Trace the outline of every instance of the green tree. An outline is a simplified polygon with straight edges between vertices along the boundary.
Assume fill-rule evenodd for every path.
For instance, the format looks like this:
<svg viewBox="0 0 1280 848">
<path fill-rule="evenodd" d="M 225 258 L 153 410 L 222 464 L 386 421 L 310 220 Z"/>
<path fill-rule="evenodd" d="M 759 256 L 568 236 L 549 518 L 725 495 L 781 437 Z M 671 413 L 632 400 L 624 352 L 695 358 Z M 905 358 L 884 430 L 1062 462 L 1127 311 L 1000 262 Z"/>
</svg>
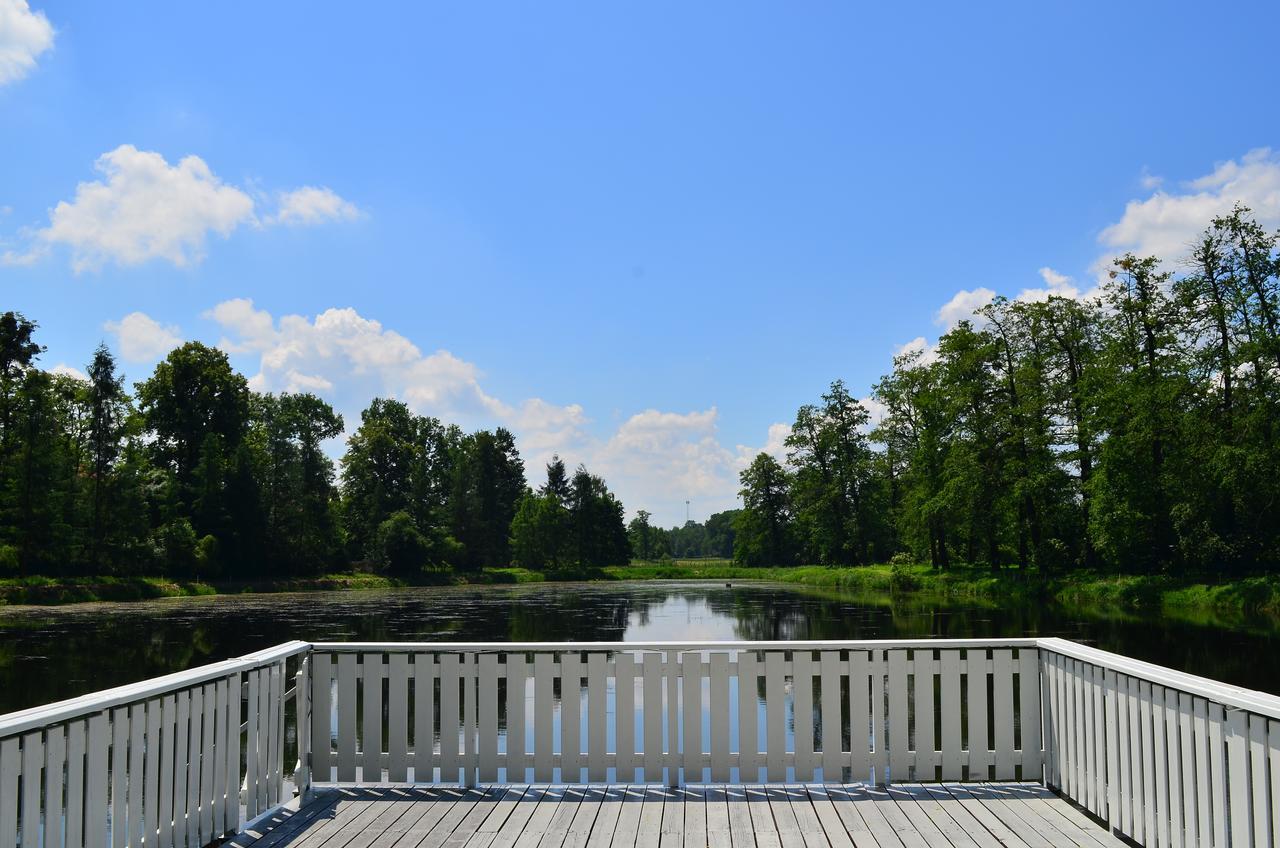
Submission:
<svg viewBox="0 0 1280 848">
<path fill-rule="evenodd" d="M 742 506 L 734 521 L 735 529 L 734 558 L 741 563 L 754 566 L 770 565 L 775 566 L 795 564 L 795 530 L 790 495 L 792 481 L 782 466 L 769 453 L 761 452 L 740 475 Z"/>
</svg>

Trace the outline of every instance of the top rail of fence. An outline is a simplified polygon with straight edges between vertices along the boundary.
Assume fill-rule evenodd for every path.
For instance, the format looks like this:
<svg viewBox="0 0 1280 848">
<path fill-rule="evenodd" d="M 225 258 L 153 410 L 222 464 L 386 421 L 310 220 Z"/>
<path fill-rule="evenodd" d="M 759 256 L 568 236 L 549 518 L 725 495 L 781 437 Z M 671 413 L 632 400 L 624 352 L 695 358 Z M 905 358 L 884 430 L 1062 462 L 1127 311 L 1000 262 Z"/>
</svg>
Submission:
<svg viewBox="0 0 1280 848">
<path fill-rule="evenodd" d="M 12 736 L 33 729 L 72 720 L 107 709 L 156 697 L 309 652 L 312 646 L 306 641 L 291 641 L 254 653 L 154 678 L 0 716 L 0 737 Z"/>
</svg>

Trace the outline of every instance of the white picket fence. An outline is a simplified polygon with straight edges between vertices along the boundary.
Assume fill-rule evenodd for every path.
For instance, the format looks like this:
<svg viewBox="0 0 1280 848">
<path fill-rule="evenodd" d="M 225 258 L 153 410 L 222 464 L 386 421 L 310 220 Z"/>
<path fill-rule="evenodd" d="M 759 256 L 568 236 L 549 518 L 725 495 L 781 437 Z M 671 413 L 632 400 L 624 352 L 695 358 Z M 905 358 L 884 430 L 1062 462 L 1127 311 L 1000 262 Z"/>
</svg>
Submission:
<svg viewBox="0 0 1280 848">
<path fill-rule="evenodd" d="M 251 655 L 0 717 L 0 848 L 125 848 L 145 845 L 163 848 L 201 848 L 280 804 L 285 798 L 283 755 L 287 661 L 310 651 L 307 642 L 293 642 Z"/>
<path fill-rule="evenodd" d="M 660 782 L 664 783 L 829 781 L 1040 779 L 1042 760 L 1038 651 L 1033 639 L 996 641 L 946 640 L 887 642 L 505 644 L 315 644 L 312 657 L 312 759 L 315 779 L 345 782 L 419 781 Z"/>
<path fill-rule="evenodd" d="M 1039 644 L 1046 705 L 1046 783 L 1108 823 L 1117 832 L 1149 848 L 1273 848 L 1280 845 L 1280 698 L 1198 677 L 1060 639 L 1040 639 Z"/>
<path fill-rule="evenodd" d="M 0 718 L 0 848 L 201 848 L 319 784 L 407 782 L 717 783 L 1041 780 L 1137 843 L 1154 848 L 1280 848 L 1280 699 L 1057 639 L 824 641 L 820 642 L 460 644 L 418 643 L 290 643 L 248 656 Z M 297 764 L 285 763 L 285 738 L 297 743 Z"/>
</svg>

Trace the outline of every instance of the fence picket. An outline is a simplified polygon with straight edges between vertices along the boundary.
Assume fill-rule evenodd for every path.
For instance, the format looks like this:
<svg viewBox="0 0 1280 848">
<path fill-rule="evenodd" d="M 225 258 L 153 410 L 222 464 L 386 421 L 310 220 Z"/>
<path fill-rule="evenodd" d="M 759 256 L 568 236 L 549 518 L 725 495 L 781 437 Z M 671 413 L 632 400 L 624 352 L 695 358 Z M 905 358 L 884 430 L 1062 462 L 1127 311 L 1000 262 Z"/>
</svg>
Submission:
<svg viewBox="0 0 1280 848">
<path fill-rule="evenodd" d="M 738 705 L 738 719 L 739 782 L 752 783 L 759 779 L 759 742 L 757 657 L 754 651 L 739 651 L 737 663 Z"/>
<path fill-rule="evenodd" d="M 435 781 L 434 753 L 435 733 L 435 693 L 436 679 L 434 657 L 428 653 L 416 653 L 413 658 L 413 696 L 414 700 L 413 759 L 413 777 L 415 782 L 424 783 Z"/>
<path fill-rule="evenodd" d="M 602 652 L 593 652 L 587 655 L 587 759 L 588 781 L 604 783 L 608 777 L 607 748 L 607 721 L 608 715 L 607 674 L 608 656 Z"/>
<path fill-rule="evenodd" d="M 967 649 L 966 654 L 966 678 L 968 701 L 968 729 L 969 751 L 967 781 L 984 781 L 989 779 L 990 756 L 988 742 L 987 701 L 988 697 L 986 649 Z"/>
<path fill-rule="evenodd" d="M 633 654 L 621 651 L 614 658 L 614 679 L 616 757 L 615 775 L 618 783 L 627 784 L 634 782 L 636 769 L 636 704 L 635 659 Z"/>
<path fill-rule="evenodd" d="M 935 746 L 934 703 L 935 676 L 933 651 L 916 649 L 913 653 L 914 727 L 914 751 L 913 776 L 916 781 L 932 781 L 936 779 L 935 765 L 937 764 Z"/>
<path fill-rule="evenodd" d="M 362 701 L 363 722 L 360 739 L 360 764 L 361 782 L 375 784 L 382 782 L 381 756 L 382 742 L 382 701 L 383 659 L 381 653 L 368 653 L 361 656 L 360 692 Z"/>
<path fill-rule="evenodd" d="M 524 654 L 517 652 L 506 654 L 505 672 L 507 681 L 505 711 L 507 733 L 506 742 L 506 779 L 508 783 L 523 784 L 526 779 L 526 734 L 527 662 Z"/>
<path fill-rule="evenodd" d="M 711 764 L 711 780 L 716 783 L 729 783 L 731 773 L 730 756 L 730 706 L 729 653 L 718 651 L 711 654 L 709 662 L 709 721 Z"/>
<path fill-rule="evenodd" d="M 792 695 L 794 740 L 794 779 L 799 782 L 812 782 L 814 778 L 814 755 L 813 686 L 814 669 L 811 651 L 793 651 Z"/>
<path fill-rule="evenodd" d="M 785 654 L 781 651 L 767 651 L 765 655 L 765 760 L 767 780 L 771 782 L 782 782 L 788 778 L 784 754 L 786 734 L 786 697 L 784 675 Z"/>
<path fill-rule="evenodd" d="M 387 712 L 388 780 L 394 783 L 408 781 L 409 719 L 409 655 L 397 652 L 388 655 L 387 672 Z"/>
</svg>

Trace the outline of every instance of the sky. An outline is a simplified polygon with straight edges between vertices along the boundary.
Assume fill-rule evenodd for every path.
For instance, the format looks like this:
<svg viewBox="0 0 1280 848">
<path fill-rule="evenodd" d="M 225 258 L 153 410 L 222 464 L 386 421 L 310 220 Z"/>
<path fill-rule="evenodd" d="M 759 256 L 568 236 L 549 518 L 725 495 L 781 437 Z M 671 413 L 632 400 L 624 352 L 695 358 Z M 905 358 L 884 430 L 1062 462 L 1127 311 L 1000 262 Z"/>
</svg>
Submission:
<svg viewBox="0 0 1280 848">
<path fill-rule="evenodd" d="M 1088 296 L 1110 258 L 1128 249 L 1176 260 L 1212 214 L 1244 201 L 1268 227 L 1280 227 L 1280 146 L 1274 41 L 1280 5 L 1145 3 L 872 4 L 836 3 L 187 3 L 0 0 L 0 305 L 38 321 L 44 367 L 81 372 L 99 341 L 115 350 L 130 381 L 143 380 L 171 347 L 190 339 L 221 346 L 258 391 L 312 391 L 334 403 L 351 433 L 370 398 L 385 395 L 465 428 L 506 426 L 516 433 L 533 485 L 552 452 L 604 476 L 632 514 L 643 507 L 665 526 L 735 506 L 739 471 L 762 449 L 782 457 L 788 421 L 838 377 L 865 398 L 899 350 L 921 348 L 991 297 Z"/>
</svg>

